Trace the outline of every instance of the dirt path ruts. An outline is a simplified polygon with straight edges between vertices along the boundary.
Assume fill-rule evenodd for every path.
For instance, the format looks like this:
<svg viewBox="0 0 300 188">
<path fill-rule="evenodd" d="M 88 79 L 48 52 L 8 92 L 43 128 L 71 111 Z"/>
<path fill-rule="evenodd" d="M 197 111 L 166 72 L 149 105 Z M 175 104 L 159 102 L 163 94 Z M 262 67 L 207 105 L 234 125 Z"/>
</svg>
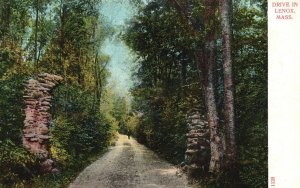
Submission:
<svg viewBox="0 0 300 188">
<path fill-rule="evenodd" d="M 159 158 L 151 151 L 142 145 L 138 143 L 133 139 L 128 140 L 127 136 L 120 135 L 115 147 L 114 145 L 105 155 L 89 166 L 82 172 L 79 175 L 74 182 L 70 184 L 69 188 L 156 188 L 160 187 L 165 188 L 183 188 L 188 187 L 186 177 L 180 177 L 176 175 L 176 169 L 174 166 Z"/>
</svg>

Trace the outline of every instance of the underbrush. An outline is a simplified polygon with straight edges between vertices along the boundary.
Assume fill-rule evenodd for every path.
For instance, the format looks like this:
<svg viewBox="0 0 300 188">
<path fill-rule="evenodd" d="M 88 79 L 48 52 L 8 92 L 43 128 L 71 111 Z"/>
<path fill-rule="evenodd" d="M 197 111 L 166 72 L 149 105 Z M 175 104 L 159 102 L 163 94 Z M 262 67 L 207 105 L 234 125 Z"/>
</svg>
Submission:
<svg viewBox="0 0 300 188">
<path fill-rule="evenodd" d="M 51 174 L 46 174 L 40 175 L 36 169 L 38 169 L 38 162 L 33 160 L 26 164 L 20 166 L 16 161 L 15 165 L 6 170 L 10 173 L 4 174 L 5 168 L 1 173 L 1 177 L 0 188 L 22 187 L 27 188 L 41 188 L 39 187 L 46 188 L 61 188 L 65 187 L 73 181 L 83 169 L 95 161 L 107 151 L 107 149 L 103 149 L 97 153 L 95 153 L 86 158 L 82 158 L 78 161 L 70 166 L 62 166 L 62 164 L 56 164 L 61 167 L 59 173 Z M 34 157 L 29 154 L 26 154 L 30 157 Z"/>
<path fill-rule="evenodd" d="M 47 188 L 62 188 L 67 187 L 67 185 L 71 183 L 78 175 L 80 172 L 88 166 L 95 161 L 106 152 L 107 152 L 107 149 L 105 149 L 100 152 L 96 154 L 89 156 L 86 160 L 82 159 L 77 163 L 71 166 L 64 169 L 59 173 L 53 174 L 47 174 L 34 177 L 31 181 L 27 182 L 24 187 L 28 187 L 40 188 L 38 187 Z"/>
</svg>

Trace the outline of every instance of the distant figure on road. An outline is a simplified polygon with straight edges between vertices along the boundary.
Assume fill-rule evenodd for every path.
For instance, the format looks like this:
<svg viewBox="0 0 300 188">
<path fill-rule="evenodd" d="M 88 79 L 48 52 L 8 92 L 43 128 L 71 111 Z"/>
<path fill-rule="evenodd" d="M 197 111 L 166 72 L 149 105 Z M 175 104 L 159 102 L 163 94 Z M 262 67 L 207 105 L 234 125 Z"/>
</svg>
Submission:
<svg viewBox="0 0 300 188">
<path fill-rule="evenodd" d="M 127 131 L 128 139 L 130 139 L 131 133 L 132 132 L 128 129 Z"/>
</svg>

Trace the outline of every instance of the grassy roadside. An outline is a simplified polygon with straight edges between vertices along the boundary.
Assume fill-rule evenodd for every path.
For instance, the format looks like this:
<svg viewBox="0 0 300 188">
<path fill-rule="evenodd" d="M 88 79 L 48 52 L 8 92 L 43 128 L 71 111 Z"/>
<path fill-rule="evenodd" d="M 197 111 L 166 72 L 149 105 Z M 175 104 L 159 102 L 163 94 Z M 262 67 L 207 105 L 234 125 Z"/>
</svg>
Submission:
<svg viewBox="0 0 300 188">
<path fill-rule="evenodd" d="M 27 182 L 23 182 L 25 183 L 19 187 L 32 188 L 63 188 L 68 186 L 79 174 L 79 173 L 92 163 L 96 161 L 96 160 L 104 155 L 108 150 L 108 147 L 100 152 L 87 158 L 85 161 L 81 161 L 77 166 L 73 166 L 69 168 L 67 168 L 56 174 L 47 174 L 34 177 L 31 181 Z"/>
</svg>

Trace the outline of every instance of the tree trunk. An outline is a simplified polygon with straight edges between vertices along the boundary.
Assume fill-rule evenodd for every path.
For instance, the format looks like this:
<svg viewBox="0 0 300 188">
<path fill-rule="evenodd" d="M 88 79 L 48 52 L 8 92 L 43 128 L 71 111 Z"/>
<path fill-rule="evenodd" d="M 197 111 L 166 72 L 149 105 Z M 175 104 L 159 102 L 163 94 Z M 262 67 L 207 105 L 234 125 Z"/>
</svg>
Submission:
<svg viewBox="0 0 300 188">
<path fill-rule="evenodd" d="M 205 28 L 207 32 L 208 46 L 205 51 L 204 58 L 205 58 L 203 63 L 205 67 L 204 68 L 206 73 L 204 75 L 204 79 L 205 95 L 208 115 L 207 115 L 210 132 L 211 158 L 209 168 L 210 173 L 218 173 L 222 170 L 223 164 L 224 149 L 223 148 L 219 125 L 219 119 L 215 97 L 215 84 L 214 80 L 216 61 L 216 35 L 215 24 L 216 0 L 205 0 L 204 3 L 206 7 L 204 17 L 204 22 Z"/>
<path fill-rule="evenodd" d="M 233 164 L 236 160 L 236 150 L 235 131 L 236 123 L 235 125 L 234 92 L 234 88 L 232 72 L 232 68 L 231 47 L 231 27 L 230 23 L 231 4 L 231 0 L 221 0 L 221 21 L 222 27 L 223 49 L 223 55 L 224 61 L 223 65 L 224 73 L 224 81 L 225 103 L 225 116 L 226 126 L 227 140 L 228 138 L 226 149 L 226 160 L 228 164 Z"/>
<path fill-rule="evenodd" d="M 205 91 L 205 99 L 207 110 L 207 114 L 208 124 L 210 132 L 210 137 L 211 157 L 209 169 L 210 172 L 216 174 L 222 170 L 223 166 L 223 162 L 224 150 L 221 137 L 219 125 L 219 120 L 215 96 L 214 76 L 216 60 L 216 45 L 215 16 L 217 3 L 216 0 L 205 0 L 204 3 L 205 7 L 204 18 L 204 26 L 206 30 L 207 35 L 206 37 L 207 41 L 207 45 L 202 44 L 198 44 L 198 48 L 196 53 L 196 56 L 198 67 L 201 71 L 201 82 L 203 83 Z M 169 0 L 174 6 L 181 14 L 181 19 L 188 23 L 192 23 L 189 31 L 193 36 L 197 37 L 202 30 L 199 30 L 198 26 L 194 24 L 190 21 L 186 11 L 176 0 Z"/>
<path fill-rule="evenodd" d="M 223 165 L 222 164 L 223 160 L 224 150 L 222 145 L 219 124 L 219 119 L 216 102 L 215 97 L 215 92 L 214 81 L 215 77 L 214 73 L 215 61 L 215 41 L 213 40 L 209 42 L 209 49 L 205 52 L 209 54 L 207 58 L 205 58 L 207 64 L 206 69 L 207 72 L 203 75 L 205 76 L 204 80 L 205 98 L 207 109 L 207 114 L 208 124 L 210 132 L 210 138 L 211 156 L 209 168 L 210 173 L 217 173 L 221 171 Z"/>
<path fill-rule="evenodd" d="M 39 0 L 36 0 L 36 11 L 35 26 L 35 51 L 34 55 L 35 71 L 37 74 L 38 70 L 38 42 L 36 41 L 38 41 L 37 37 L 38 39 L 38 23 L 39 19 L 38 21 L 39 13 Z"/>
</svg>

